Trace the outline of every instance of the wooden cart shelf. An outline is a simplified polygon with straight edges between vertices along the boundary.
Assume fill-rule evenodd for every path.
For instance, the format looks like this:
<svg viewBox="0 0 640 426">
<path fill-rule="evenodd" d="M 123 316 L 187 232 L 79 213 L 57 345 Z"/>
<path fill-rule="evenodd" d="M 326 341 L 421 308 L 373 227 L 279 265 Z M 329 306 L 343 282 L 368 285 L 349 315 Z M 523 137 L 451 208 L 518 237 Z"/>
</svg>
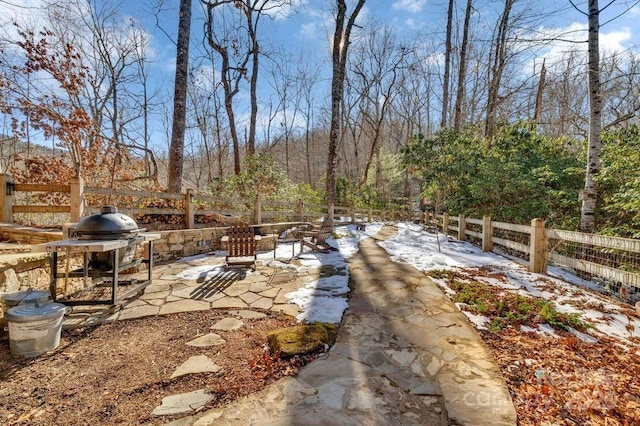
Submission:
<svg viewBox="0 0 640 426">
<path fill-rule="evenodd" d="M 47 252 L 50 256 L 50 291 L 53 300 L 68 305 L 110 305 L 114 307 L 122 303 L 135 294 L 141 295 L 152 280 L 153 258 L 153 241 L 160 238 L 160 234 L 141 233 L 137 234 L 137 244 L 147 245 L 144 258 L 135 258 L 120 265 L 120 250 L 129 248 L 130 242 L 126 240 L 85 240 L 71 239 L 45 243 L 34 247 L 34 251 Z M 111 287 L 111 297 L 106 299 L 69 300 L 66 295 L 58 295 L 57 288 L 57 280 L 69 278 L 102 279 L 110 283 L 103 285 Z M 118 294 L 119 280 L 119 273 L 140 265 L 142 263 L 147 263 L 147 280 L 142 280 L 130 286 L 129 290 L 122 294 Z M 66 273 L 58 273 L 58 256 L 60 252 L 68 254 L 81 253 L 83 257 L 83 267 Z M 89 255 L 93 253 L 108 253 L 111 268 L 106 270 L 90 267 Z"/>
</svg>

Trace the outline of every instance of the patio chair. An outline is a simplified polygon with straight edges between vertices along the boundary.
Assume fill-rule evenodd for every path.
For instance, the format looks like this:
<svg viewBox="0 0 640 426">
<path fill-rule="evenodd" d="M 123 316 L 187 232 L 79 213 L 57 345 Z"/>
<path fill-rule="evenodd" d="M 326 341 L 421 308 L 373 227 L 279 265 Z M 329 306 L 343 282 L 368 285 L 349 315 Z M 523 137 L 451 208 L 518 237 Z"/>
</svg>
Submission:
<svg viewBox="0 0 640 426">
<path fill-rule="evenodd" d="M 228 235 L 222 238 L 222 242 L 227 242 L 227 255 L 225 259 L 226 263 L 225 267 L 250 266 L 255 270 L 256 252 L 257 241 L 262 238 L 256 235 L 253 227 L 246 223 L 229 226 Z"/>
<path fill-rule="evenodd" d="M 334 249 L 325 242 L 331 236 L 333 229 L 333 222 L 331 219 L 327 219 L 322 222 L 320 226 L 314 229 L 307 231 L 302 231 L 301 250 L 306 246 L 317 252 L 326 253 Z"/>
</svg>

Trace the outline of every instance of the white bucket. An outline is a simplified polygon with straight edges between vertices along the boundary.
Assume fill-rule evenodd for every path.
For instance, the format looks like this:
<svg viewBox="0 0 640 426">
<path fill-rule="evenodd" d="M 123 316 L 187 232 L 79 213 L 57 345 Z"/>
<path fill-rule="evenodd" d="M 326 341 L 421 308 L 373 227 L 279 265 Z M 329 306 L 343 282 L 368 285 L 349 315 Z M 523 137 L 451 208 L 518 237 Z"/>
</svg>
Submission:
<svg viewBox="0 0 640 426">
<path fill-rule="evenodd" d="M 8 323 L 10 349 L 13 356 L 34 357 L 55 349 L 59 345 L 63 318 L 67 308 L 63 305 L 58 303 L 48 303 L 43 305 L 35 304 L 20 305 L 7 310 L 6 319 Z"/>
</svg>

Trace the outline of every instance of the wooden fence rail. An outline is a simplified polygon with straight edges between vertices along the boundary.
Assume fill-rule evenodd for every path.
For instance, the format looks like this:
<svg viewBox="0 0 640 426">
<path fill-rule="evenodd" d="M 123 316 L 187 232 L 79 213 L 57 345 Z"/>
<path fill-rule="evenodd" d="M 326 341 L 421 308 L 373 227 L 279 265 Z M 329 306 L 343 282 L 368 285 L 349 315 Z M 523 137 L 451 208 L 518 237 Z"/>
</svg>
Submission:
<svg viewBox="0 0 640 426">
<path fill-rule="evenodd" d="M 335 221 L 367 221 L 391 219 L 411 219 L 406 214 L 407 209 L 402 206 L 396 210 L 390 211 L 339 206 L 334 206 L 331 210 L 327 206 L 306 204 L 301 200 L 291 202 L 272 200 L 234 198 L 230 197 L 217 197 L 196 193 L 190 188 L 183 194 L 120 190 L 84 186 L 82 179 L 72 179 L 68 185 L 14 184 L 10 175 L 0 173 L 0 222 L 14 223 L 14 214 L 47 214 L 54 213 L 69 214 L 67 221 L 76 222 L 86 215 L 98 212 L 103 204 L 114 204 L 123 214 L 148 216 L 155 215 L 168 215 L 183 216 L 182 227 L 193 230 L 198 222 L 203 223 L 207 216 L 222 218 L 241 218 L 254 224 L 261 224 L 265 220 L 281 222 L 287 220 L 308 221 L 317 219 L 332 212 Z M 59 193 L 69 200 L 67 205 L 38 204 L 36 193 Z M 169 204 L 167 207 L 147 207 L 158 201 Z M 100 200 L 101 204 L 91 201 Z M 22 196 L 16 197 L 19 192 Z"/>
<path fill-rule="evenodd" d="M 600 279 L 609 289 L 618 293 L 622 298 L 634 300 L 640 296 L 640 240 L 545 228 L 543 219 L 533 219 L 530 225 L 515 224 L 493 221 L 487 215 L 481 219 L 467 218 L 463 215 L 453 216 L 445 213 L 434 217 L 438 227 L 448 236 L 455 230 L 459 240 L 470 240 L 482 247 L 483 251 L 494 251 L 494 247 L 523 259 L 528 259 L 528 267 L 531 272 L 546 273 L 548 263 L 593 278 Z M 481 231 L 467 229 L 469 225 L 481 228 Z M 425 223 L 430 220 L 429 213 L 425 213 Z M 450 224 L 457 221 L 457 227 Z"/>
</svg>

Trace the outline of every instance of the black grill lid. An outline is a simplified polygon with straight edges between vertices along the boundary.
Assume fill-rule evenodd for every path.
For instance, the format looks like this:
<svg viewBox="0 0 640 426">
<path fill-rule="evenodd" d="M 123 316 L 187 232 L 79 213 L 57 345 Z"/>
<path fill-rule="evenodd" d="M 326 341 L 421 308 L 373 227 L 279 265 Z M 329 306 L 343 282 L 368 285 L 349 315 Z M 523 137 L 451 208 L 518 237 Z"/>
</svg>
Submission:
<svg viewBox="0 0 640 426">
<path fill-rule="evenodd" d="M 76 234 L 81 239 L 93 238 L 100 239 L 116 239 L 134 233 L 141 231 L 134 220 L 128 216 L 117 212 L 117 206 L 102 206 L 100 213 L 91 215 L 81 220 L 76 227 Z"/>
</svg>

